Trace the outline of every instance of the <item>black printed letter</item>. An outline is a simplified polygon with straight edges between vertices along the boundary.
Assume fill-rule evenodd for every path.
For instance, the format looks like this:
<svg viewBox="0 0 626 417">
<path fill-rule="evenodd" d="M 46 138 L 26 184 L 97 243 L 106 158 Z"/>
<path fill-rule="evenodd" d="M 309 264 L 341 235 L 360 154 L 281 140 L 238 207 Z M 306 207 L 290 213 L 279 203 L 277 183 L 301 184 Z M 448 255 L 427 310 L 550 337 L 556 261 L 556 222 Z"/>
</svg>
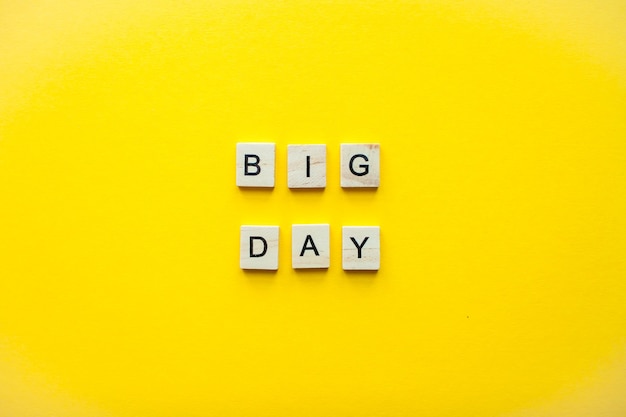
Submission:
<svg viewBox="0 0 626 417">
<path fill-rule="evenodd" d="M 357 176 L 363 176 L 368 174 L 369 170 L 369 165 L 367 164 L 362 164 L 358 167 L 363 169 L 363 171 L 357 172 L 354 169 L 353 164 L 355 159 L 361 157 L 359 158 L 363 158 L 367 163 L 369 161 L 366 155 L 360 154 L 356 154 L 351 157 L 349 164 L 349 168 L 352 174 L 356 175 Z"/>
<path fill-rule="evenodd" d="M 261 257 L 265 255 L 268 247 L 267 242 L 263 237 L 257 236 L 250 236 L 249 241 L 249 256 L 252 258 L 257 257 Z M 255 254 L 253 248 L 254 244 L 254 240 L 259 240 L 261 241 L 263 245 L 263 249 L 261 253 L 257 254 Z"/>
<path fill-rule="evenodd" d="M 369 238 L 370 237 L 365 237 L 365 238 L 361 244 L 359 245 L 357 241 L 356 241 L 354 237 L 350 237 L 351 241 L 353 242 L 357 249 L 358 253 L 358 257 L 359 259 L 363 257 L 362 256 L 361 250 Z"/>
<path fill-rule="evenodd" d="M 308 154 L 306 157 L 306 177 L 309 178 L 310 176 L 310 157 Z"/>
<path fill-rule="evenodd" d="M 249 176 L 247 175 L 254 176 L 260 174 L 261 170 L 261 168 L 259 164 L 260 160 L 260 156 L 253 154 L 245 154 L 244 159 L 244 175 Z M 251 172 L 247 169 L 250 167 L 254 167 L 257 169 L 253 172 Z M 254 162 L 250 162 L 249 159 L 254 159 Z"/>
<path fill-rule="evenodd" d="M 306 250 L 313 250 L 316 256 L 320 256 L 318 251 L 311 236 L 312 235 L 307 235 L 305 241 L 305 242 L 301 251 L 300 256 L 303 256 Z M 310 242 L 310 246 L 306 246 L 308 242 Z"/>
</svg>

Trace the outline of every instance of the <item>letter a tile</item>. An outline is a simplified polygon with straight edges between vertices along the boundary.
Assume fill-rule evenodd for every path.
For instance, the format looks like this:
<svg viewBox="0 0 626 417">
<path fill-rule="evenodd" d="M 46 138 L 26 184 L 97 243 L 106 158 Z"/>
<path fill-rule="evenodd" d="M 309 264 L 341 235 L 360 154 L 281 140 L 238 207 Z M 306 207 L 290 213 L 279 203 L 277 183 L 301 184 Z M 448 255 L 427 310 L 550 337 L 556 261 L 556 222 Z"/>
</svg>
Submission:
<svg viewBox="0 0 626 417">
<path fill-rule="evenodd" d="M 240 187 L 267 187 L 272 188 L 275 184 L 275 143 L 237 143 L 236 184 Z"/>
<path fill-rule="evenodd" d="M 341 187 L 346 188 L 375 188 L 380 186 L 380 144 L 341 144 Z"/>
<path fill-rule="evenodd" d="M 317 268 L 328 268 L 330 264 L 329 224 L 294 224 L 292 227 L 292 266 L 294 269 Z"/>
<path fill-rule="evenodd" d="M 244 269 L 269 270 L 278 270 L 279 226 L 254 226 L 242 225 L 240 231 L 240 267 Z"/>
</svg>

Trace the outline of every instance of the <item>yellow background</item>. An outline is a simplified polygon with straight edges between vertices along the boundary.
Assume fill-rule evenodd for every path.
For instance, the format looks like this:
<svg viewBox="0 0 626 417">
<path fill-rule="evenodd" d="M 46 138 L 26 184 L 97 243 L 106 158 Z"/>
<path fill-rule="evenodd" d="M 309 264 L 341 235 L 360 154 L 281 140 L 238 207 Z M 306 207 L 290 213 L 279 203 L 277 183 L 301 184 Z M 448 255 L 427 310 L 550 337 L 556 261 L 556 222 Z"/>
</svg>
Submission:
<svg viewBox="0 0 626 417">
<path fill-rule="evenodd" d="M 608 416 L 626 416 L 626 24 L 625 1 L 539 0 L 523 1 L 152 1 L 4 0 L 0 2 L 0 416 Z M 339 186 L 339 143 L 380 142 L 382 155 L 381 187 L 376 191 L 343 191 Z M 237 267 L 240 224 L 277 224 L 281 226 L 280 268 L 277 273 L 245 273 Z M 235 143 L 239 141 L 277 142 L 277 180 L 273 191 L 239 190 L 235 185 Z M 328 186 L 323 192 L 293 192 L 286 188 L 286 145 L 292 143 L 328 144 Z M 379 274 L 343 273 L 340 262 L 340 226 L 360 224 L 381 226 L 382 264 Z M 324 272 L 294 272 L 290 266 L 290 224 L 322 222 L 331 224 L 331 268 Z"/>
</svg>

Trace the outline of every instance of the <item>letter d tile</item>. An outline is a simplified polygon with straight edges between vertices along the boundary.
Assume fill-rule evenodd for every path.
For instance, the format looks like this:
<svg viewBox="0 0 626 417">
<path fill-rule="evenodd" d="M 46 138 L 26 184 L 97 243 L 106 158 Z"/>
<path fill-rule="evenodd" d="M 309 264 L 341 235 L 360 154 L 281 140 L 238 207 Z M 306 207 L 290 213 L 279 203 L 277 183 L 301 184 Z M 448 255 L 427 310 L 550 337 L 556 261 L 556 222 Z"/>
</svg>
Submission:
<svg viewBox="0 0 626 417">
<path fill-rule="evenodd" d="M 256 226 L 242 225 L 240 231 L 240 268 L 245 269 L 270 270 L 278 270 L 278 265 L 279 231 L 279 226 Z"/>
</svg>

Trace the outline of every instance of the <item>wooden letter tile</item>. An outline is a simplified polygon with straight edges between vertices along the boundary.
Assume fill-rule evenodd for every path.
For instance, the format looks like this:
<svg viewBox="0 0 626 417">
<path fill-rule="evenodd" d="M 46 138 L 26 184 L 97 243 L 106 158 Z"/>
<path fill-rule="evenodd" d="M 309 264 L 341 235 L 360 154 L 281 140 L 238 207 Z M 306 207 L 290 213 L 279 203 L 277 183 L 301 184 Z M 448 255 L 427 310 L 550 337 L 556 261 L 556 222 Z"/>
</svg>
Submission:
<svg viewBox="0 0 626 417">
<path fill-rule="evenodd" d="M 341 187 L 348 188 L 374 188 L 379 187 L 380 181 L 380 148 L 379 144 L 341 144 Z"/>
<path fill-rule="evenodd" d="M 237 159 L 236 170 L 237 168 L 236 183 L 238 187 L 274 187 L 275 181 L 275 143 L 237 143 Z"/>
<path fill-rule="evenodd" d="M 288 188 L 324 188 L 326 185 L 326 145 L 288 145 Z"/>
<path fill-rule="evenodd" d="M 274 270 L 278 269 L 279 226 L 254 226 L 242 225 L 240 231 L 240 267 L 243 269 Z"/>
<path fill-rule="evenodd" d="M 342 232 L 342 261 L 344 270 L 379 270 L 380 266 L 380 228 L 377 226 L 344 226 Z"/>
<path fill-rule="evenodd" d="M 328 224 L 294 224 L 292 227 L 292 267 L 296 269 L 301 268 L 329 268 L 330 262 L 330 233 Z"/>
</svg>

